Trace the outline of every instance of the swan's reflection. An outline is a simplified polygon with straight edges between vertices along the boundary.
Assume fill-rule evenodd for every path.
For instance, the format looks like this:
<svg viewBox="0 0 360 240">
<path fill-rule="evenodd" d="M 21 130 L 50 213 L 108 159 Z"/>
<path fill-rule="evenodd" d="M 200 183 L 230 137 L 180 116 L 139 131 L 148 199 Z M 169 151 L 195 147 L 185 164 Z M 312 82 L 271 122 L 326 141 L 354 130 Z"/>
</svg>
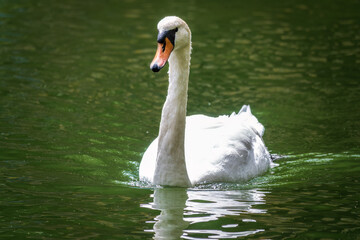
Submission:
<svg viewBox="0 0 360 240">
<path fill-rule="evenodd" d="M 190 236 L 198 234 L 206 235 L 217 238 L 233 238 L 250 235 L 265 230 L 261 229 L 250 229 L 246 231 L 237 232 L 233 231 L 244 222 L 256 220 L 250 219 L 237 220 L 234 218 L 233 223 L 226 222 L 226 225 L 223 225 L 219 228 L 213 229 L 185 230 L 190 225 L 200 223 L 215 221 L 224 216 L 235 216 L 244 213 L 248 214 L 265 213 L 265 209 L 256 209 L 256 205 L 265 203 L 264 199 L 266 192 L 258 190 L 240 190 L 224 191 L 202 190 L 189 190 L 181 188 L 159 188 L 154 190 L 154 202 L 147 204 L 143 204 L 142 207 L 161 210 L 161 214 L 155 218 L 155 223 L 153 227 L 155 234 L 153 239 L 179 239 L 180 237 L 188 239 L 195 239 Z M 229 233 L 225 230 L 229 228 L 233 228 Z"/>
</svg>

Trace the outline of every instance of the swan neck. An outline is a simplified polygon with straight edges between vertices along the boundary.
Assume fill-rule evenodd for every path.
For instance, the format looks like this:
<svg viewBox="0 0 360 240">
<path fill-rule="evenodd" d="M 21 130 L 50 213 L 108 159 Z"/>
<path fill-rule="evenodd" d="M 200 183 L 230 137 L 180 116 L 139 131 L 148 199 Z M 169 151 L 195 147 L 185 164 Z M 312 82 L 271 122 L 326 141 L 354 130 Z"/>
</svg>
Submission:
<svg viewBox="0 0 360 240">
<path fill-rule="evenodd" d="M 185 128 L 188 86 L 190 59 L 190 46 L 187 50 L 187 48 L 178 49 L 172 53 L 169 59 L 169 84 L 167 97 L 163 107 L 160 125 L 158 143 L 157 160 L 154 177 L 154 184 L 159 185 L 178 186 L 187 187 L 191 185 L 187 172 L 185 158 L 184 139 L 185 141 Z"/>
</svg>

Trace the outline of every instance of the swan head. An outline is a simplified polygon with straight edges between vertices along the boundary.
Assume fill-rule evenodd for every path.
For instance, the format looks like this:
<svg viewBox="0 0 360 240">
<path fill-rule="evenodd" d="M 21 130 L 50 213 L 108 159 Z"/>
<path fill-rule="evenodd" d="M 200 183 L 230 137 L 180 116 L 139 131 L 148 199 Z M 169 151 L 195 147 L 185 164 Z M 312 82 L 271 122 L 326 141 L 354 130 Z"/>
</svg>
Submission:
<svg viewBox="0 0 360 240">
<path fill-rule="evenodd" d="M 157 72 L 164 67 L 170 56 L 172 52 L 175 52 L 185 48 L 186 46 L 190 48 L 191 42 L 191 33 L 189 28 L 187 24 L 181 18 L 174 16 L 169 16 L 164 18 L 158 23 L 157 27 L 159 32 L 157 39 L 158 45 L 156 53 L 154 58 L 150 65 L 150 69 L 155 72 Z"/>
</svg>

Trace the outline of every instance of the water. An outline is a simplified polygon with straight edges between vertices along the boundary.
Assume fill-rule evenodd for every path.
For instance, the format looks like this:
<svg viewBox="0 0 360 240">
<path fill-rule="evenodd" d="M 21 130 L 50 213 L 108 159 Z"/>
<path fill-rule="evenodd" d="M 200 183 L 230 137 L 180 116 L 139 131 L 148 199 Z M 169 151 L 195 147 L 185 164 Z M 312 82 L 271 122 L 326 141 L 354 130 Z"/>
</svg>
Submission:
<svg viewBox="0 0 360 240">
<path fill-rule="evenodd" d="M 0 239 L 179 239 L 219 239 L 232 238 L 259 239 L 360 239 L 359 135 L 360 125 L 359 97 L 360 83 L 360 5 L 358 1 L 278 1 L 274 3 L 262 0 L 248 2 L 236 1 L 186 1 L 176 2 L 146 1 L 55 1 L 0 1 Z M 277 160 L 278 165 L 266 174 L 247 183 L 205 185 L 186 190 L 174 188 L 152 189 L 137 182 L 138 166 L 143 152 L 157 134 L 161 108 L 165 97 L 167 85 L 166 70 L 154 75 L 148 67 L 156 48 L 156 24 L 164 15 L 178 15 L 187 21 L 193 33 L 193 49 L 189 93 L 188 114 L 202 113 L 213 116 L 238 111 L 243 104 L 250 104 L 253 112 L 266 128 L 264 139 L 271 153 L 282 157 Z"/>
</svg>

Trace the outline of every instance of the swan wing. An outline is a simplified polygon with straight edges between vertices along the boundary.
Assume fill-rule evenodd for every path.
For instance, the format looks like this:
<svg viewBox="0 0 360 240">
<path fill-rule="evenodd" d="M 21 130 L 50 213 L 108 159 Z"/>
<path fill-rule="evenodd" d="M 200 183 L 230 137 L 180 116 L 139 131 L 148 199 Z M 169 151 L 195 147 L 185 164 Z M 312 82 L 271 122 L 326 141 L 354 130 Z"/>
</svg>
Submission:
<svg viewBox="0 0 360 240">
<path fill-rule="evenodd" d="M 251 113 L 250 107 L 245 105 L 238 114 L 233 113 L 229 116 L 224 115 L 214 118 L 202 115 L 194 115 L 187 118 L 185 140 L 185 151 L 187 168 L 190 180 L 194 184 L 201 182 L 235 182 L 248 180 L 266 171 L 270 165 L 270 156 L 263 142 L 262 137 L 265 129 Z"/>
</svg>

